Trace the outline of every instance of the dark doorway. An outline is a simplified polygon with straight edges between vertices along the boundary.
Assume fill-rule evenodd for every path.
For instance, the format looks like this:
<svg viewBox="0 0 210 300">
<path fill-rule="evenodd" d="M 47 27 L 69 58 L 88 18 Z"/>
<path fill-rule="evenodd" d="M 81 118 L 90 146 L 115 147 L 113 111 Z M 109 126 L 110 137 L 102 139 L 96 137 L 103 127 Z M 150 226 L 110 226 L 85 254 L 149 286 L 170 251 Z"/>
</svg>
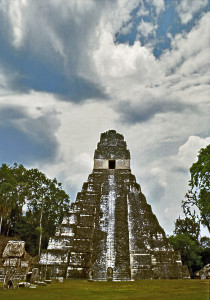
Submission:
<svg viewBox="0 0 210 300">
<path fill-rule="evenodd" d="M 115 169 L 115 166 L 116 164 L 115 160 L 109 160 L 109 169 Z"/>
</svg>

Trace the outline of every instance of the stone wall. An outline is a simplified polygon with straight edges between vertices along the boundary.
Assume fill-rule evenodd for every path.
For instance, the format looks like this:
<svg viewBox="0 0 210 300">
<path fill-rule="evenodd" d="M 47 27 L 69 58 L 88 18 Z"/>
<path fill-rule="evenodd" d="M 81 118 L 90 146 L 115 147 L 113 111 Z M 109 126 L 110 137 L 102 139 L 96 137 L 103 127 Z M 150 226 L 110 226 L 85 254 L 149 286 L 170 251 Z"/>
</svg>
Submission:
<svg viewBox="0 0 210 300">
<path fill-rule="evenodd" d="M 109 169 L 109 161 L 112 159 L 95 159 L 94 162 L 94 169 Z M 115 169 L 130 169 L 130 159 L 118 159 L 114 160 L 115 162 Z"/>
</svg>

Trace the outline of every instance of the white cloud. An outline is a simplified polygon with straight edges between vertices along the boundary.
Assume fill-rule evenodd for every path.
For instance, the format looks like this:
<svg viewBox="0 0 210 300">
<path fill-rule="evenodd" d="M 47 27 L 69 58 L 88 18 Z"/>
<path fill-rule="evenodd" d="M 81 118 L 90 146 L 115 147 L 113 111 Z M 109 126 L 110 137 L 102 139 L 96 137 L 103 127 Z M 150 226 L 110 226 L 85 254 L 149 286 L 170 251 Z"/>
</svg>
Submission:
<svg viewBox="0 0 210 300">
<path fill-rule="evenodd" d="M 193 163 L 197 161 L 197 157 L 198 153 L 201 148 L 205 148 L 209 143 L 210 145 L 210 137 L 208 138 L 201 138 L 198 136 L 190 136 L 186 142 L 186 143 L 179 147 L 179 150 L 177 156 L 177 164 L 181 167 L 187 169 L 189 169 Z"/>
<path fill-rule="evenodd" d="M 125 25 L 130 23 L 128 22 L 132 20 L 131 12 L 138 6 L 139 2 L 139 0 L 128 1 L 126 0 L 118 0 L 112 7 L 112 5 L 108 7 L 107 6 L 107 11 L 103 11 L 103 15 L 102 22 L 104 24 L 111 23 L 111 26 L 113 31 L 112 33 L 114 34 L 119 31 L 123 24 L 124 27 Z"/>
<path fill-rule="evenodd" d="M 139 2 L 141 3 L 140 7 L 137 13 L 138 18 L 139 17 L 144 16 L 148 16 L 149 14 L 149 10 L 145 7 L 145 3 L 143 1 Z"/>
<path fill-rule="evenodd" d="M 129 46 L 128 44 L 114 44 L 112 36 L 105 27 L 100 36 L 100 46 L 93 53 L 92 57 L 96 73 L 95 76 L 105 87 L 108 94 L 109 92 L 110 97 L 120 100 L 134 99 L 139 98 L 139 93 L 142 93 L 142 88 L 144 95 L 145 86 L 158 78 L 161 78 L 161 69 L 158 62 L 153 55 L 150 49 L 141 46 L 139 42 L 135 42 L 133 46 Z"/>
<path fill-rule="evenodd" d="M 174 229 L 174 224 L 170 220 L 175 220 L 178 216 L 183 214 L 181 207 L 181 202 L 184 198 L 185 195 L 188 190 L 188 182 L 190 179 L 189 169 L 193 163 L 197 161 L 197 156 L 200 149 L 206 147 L 210 142 L 210 138 L 202 138 L 198 136 L 189 136 L 186 142 L 179 146 L 177 153 L 173 154 L 168 153 L 162 158 L 158 157 L 149 163 L 141 170 L 142 184 L 143 191 L 146 191 L 148 201 L 152 204 L 153 210 L 157 215 L 162 226 L 172 233 Z M 161 214 L 164 208 L 165 214 Z"/>
<path fill-rule="evenodd" d="M 0 93 L 2 93 L 8 86 L 8 80 L 7 76 L 5 76 L 4 72 L 0 70 Z"/>
<path fill-rule="evenodd" d="M 12 72 L 5 67 L 6 66 L 2 67 L 0 63 L 0 96 L 10 95 L 13 91 L 13 85 L 15 81 L 16 81 L 18 77 L 18 73 L 16 72 Z"/>
<path fill-rule="evenodd" d="M 109 25 L 112 36 L 131 20 L 130 12 L 138 5 L 139 0 L 129 1 L 125 0 L 104 2 L 95 0 L 81 1 L 76 0 L 72 1 L 59 1 L 55 0 L 49 1 L 38 0 L 34 1 L 28 0 L 3 0 L 2 10 L 5 18 L 9 23 L 13 34 L 13 43 L 15 47 L 19 47 L 24 46 L 32 52 L 39 56 L 42 54 L 41 59 L 45 61 L 53 63 L 57 67 L 62 68 L 65 75 L 69 76 L 82 75 L 83 72 L 88 78 L 92 70 L 91 62 L 90 60 L 92 53 L 98 46 L 98 38 L 100 35 L 103 24 Z M 4 30 L 8 30 L 6 22 Z"/>
<path fill-rule="evenodd" d="M 162 169 L 159 167 L 155 167 L 151 169 L 150 172 L 151 175 L 156 177 L 156 181 L 163 187 L 166 187 L 167 185 L 167 179 L 166 181 L 167 176 L 166 172 Z"/>
<path fill-rule="evenodd" d="M 155 26 L 151 23 L 147 22 L 145 22 L 142 20 L 140 24 L 139 24 L 137 29 L 139 33 L 145 37 L 148 37 L 149 35 L 149 34 L 153 33 L 156 28 L 156 26 L 154 27 Z"/>
<path fill-rule="evenodd" d="M 1 9 L 3 10 L 5 14 L 8 14 L 12 29 L 13 37 L 13 42 L 12 40 L 13 45 L 17 48 L 21 46 L 24 34 L 24 13 L 25 9 L 28 4 L 28 0 L 2 0 L 2 5 L 0 8 Z"/>
<path fill-rule="evenodd" d="M 198 0 L 194 1 L 190 0 L 181 0 L 176 6 L 177 13 L 178 13 L 182 23 L 185 24 L 186 24 L 190 21 L 191 21 L 196 12 L 197 12 L 203 8 L 208 4 L 208 0 Z"/>
<path fill-rule="evenodd" d="M 128 24 L 121 29 L 120 34 L 125 35 L 130 34 L 132 30 L 133 26 L 133 24 L 134 23 L 130 22 Z"/>
<path fill-rule="evenodd" d="M 165 10 L 165 4 L 164 0 L 152 0 L 152 3 L 155 7 L 157 15 L 158 15 Z"/>
<path fill-rule="evenodd" d="M 92 50 L 92 56 L 95 73 L 94 76 L 105 88 L 110 97 L 119 101 L 128 100 L 132 103 L 137 103 L 139 107 L 150 98 L 154 101 L 159 101 L 156 99 L 169 99 L 165 102 L 172 102 L 181 100 L 187 103 L 197 103 L 198 105 L 207 102 L 209 89 L 208 83 L 210 43 L 208 38 L 209 16 L 207 12 L 201 19 L 199 23 L 188 33 L 178 34 L 174 39 L 171 50 L 166 50 L 164 55 L 161 56 L 159 60 L 155 59 L 151 49 L 146 47 L 142 47 L 139 42 L 135 42 L 132 46 L 125 44 L 114 44 L 112 32 L 105 25 L 100 30 L 100 34 L 97 48 Z M 200 95 L 198 104 L 197 98 Z M 170 88 L 170 95 L 168 92 Z"/>
<path fill-rule="evenodd" d="M 210 11 L 203 16 L 198 24 L 188 33 L 180 34 L 176 35 L 172 43 L 172 51 L 166 51 L 165 55 L 163 55 L 161 59 L 163 63 L 165 63 L 166 68 L 168 68 L 168 72 L 173 72 L 177 69 L 176 73 L 183 75 L 188 75 L 196 72 L 198 73 L 204 70 L 203 65 L 205 59 L 207 64 L 209 59 L 210 41 L 209 37 L 210 15 Z M 193 60 L 196 59 L 196 62 Z"/>
<path fill-rule="evenodd" d="M 164 0 L 145 0 L 145 2 L 144 4 L 144 1 L 139 1 L 140 3 L 140 7 L 138 11 L 138 16 L 142 16 L 149 15 L 150 12 L 151 14 L 151 8 L 154 8 L 156 12 L 156 17 L 158 17 L 160 13 L 162 13 L 165 9 L 165 5 Z M 146 3 L 148 5 L 152 7 L 150 8 L 146 8 L 145 4 Z"/>
</svg>

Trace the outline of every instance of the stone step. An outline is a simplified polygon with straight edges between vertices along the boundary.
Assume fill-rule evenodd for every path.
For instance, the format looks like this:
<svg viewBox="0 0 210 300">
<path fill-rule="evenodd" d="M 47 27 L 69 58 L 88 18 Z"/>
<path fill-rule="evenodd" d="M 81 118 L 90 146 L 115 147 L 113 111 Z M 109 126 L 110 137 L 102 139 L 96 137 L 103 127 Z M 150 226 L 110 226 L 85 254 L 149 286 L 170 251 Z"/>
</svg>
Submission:
<svg viewBox="0 0 210 300">
<path fill-rule="evenodd" d="M 97 276 L 94 277 L 93 275 L 94 280 L 102 281 L 106 281 L 106 273 L 100 272 L 99 273 L 98 271 Z"/>
<path fill-rule="evenodd" d="M 113 274 L 113 279 L 120 279 L 129 280 L 130 278 L 131 277 L 127 274 L 120 273 L 122 274 Z"/>
</svg>

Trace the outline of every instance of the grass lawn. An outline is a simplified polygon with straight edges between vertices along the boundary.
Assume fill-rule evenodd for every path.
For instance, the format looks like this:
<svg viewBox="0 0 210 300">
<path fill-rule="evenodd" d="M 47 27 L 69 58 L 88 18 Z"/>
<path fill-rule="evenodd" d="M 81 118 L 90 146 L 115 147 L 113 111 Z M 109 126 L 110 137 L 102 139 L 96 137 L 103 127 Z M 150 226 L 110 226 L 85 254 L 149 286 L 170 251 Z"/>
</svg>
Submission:
<svg viewBox="0 0 210 300">
<path fill-rule="evenodd" d="M 171 300 L 175 299 L 182 300 L 209 300 L 209 288 L 210 280 L 143 280 L 132 282 L 88 282 L 85 280 L 65 280 L 64 283 L 59 283 L 55 282 L 45 287 L 37 287 L 37 289 L 32 289 L 26 288 L 10 290 L 3 290 L 1 283 L 0 288 L 0 300 L 31 300 L 38 299 L 49 300 L 53 299 L 58 300 L 63 300 L 68 299 L 75 300 L 86 299 L 84 300 L 92 299 L 90 300 L 99 299 L 117 299 L 122 300 L 127 299 L 131 300 L 135 299 L 146 300 L 152 299 L 157 300 Z"/>
</svg>

